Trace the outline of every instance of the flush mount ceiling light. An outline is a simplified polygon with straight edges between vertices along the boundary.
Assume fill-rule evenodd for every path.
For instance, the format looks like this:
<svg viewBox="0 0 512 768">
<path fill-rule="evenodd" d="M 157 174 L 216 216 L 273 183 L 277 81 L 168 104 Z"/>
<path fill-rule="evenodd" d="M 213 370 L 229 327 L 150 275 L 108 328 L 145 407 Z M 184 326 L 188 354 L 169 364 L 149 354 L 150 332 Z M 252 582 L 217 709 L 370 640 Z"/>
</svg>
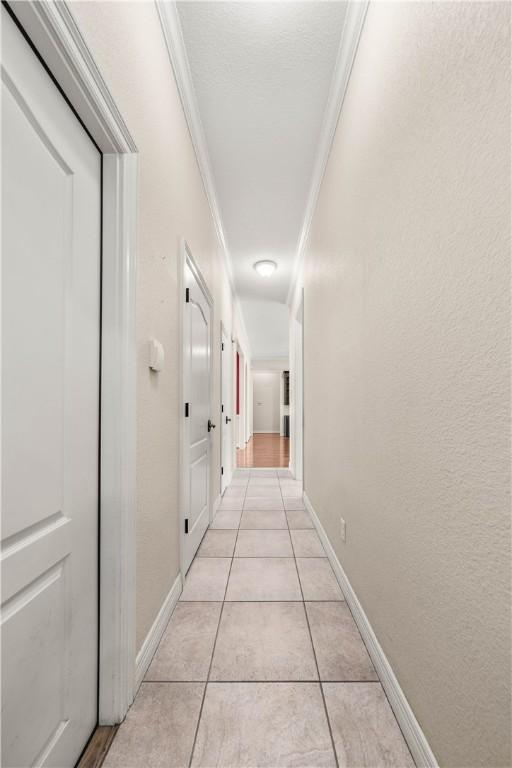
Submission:
<svg viewBox="0 0 512 768">
<path fill-rule="evenodd" d="M 269 260 L 261 260 L 254 263 L 253 268 L 257 271 L 260 276 L 264 277 L 268 277 L 272 275 L 277 268 L 276 262 Z"/>
</svg>

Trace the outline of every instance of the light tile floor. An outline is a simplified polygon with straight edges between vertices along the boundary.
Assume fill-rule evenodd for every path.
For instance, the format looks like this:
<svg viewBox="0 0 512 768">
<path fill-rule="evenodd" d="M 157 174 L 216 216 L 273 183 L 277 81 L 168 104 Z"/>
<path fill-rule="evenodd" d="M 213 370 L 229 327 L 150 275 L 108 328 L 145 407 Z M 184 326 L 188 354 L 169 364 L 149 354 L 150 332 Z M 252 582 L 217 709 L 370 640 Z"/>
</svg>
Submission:
<svg viewBox="0 0 512 768">
<path fill-rule="evenodd" d="M 287 470 L 238 470 L 187 574 L 184 589 L 134 703 L 115 738 L 104 764 L 106 768 L 162 768 L 197 766 L 228 768 L 258 768 L 336 766 L 354 768 L 400 768 L 414 765 L 380 683 L 311 520 L 303 505 L 301 488 Z"/>
</svg>

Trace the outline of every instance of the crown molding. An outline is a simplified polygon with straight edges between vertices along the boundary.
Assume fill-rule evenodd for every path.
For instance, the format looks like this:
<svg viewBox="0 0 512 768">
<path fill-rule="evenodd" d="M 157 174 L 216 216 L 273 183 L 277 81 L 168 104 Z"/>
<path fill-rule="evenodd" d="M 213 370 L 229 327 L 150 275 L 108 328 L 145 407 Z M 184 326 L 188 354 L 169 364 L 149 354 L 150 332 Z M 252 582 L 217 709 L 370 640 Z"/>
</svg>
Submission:
<svg viewBox="0 0 512 768">
<path fill-rule="evenodd" d="M 51 71 L 59 74 L 59 85 L 100 149 L 103 153 L 124 154 L 137 153 L 137 147 L 82 35 L 67 2 L 44 2 L 25 0 L 25 2 L 12 2 L 7 5 L 25 30 L 30 32 L 31 41 Z"/>
<path fill-rule="evenodd" d="M 347 2 L 347 13 L 344 23 L 330 89 L 322 123 L 322 129 L 306 207 L 301 231 L 298 243 L 287 300 L 288 305 L 292 307 L 294 298 L 301 273 L 305 249 L 322 182 L 333 143 L 354 61 L 370 0 L 365 0 L 361 2 Z"/>
<path fill-rule="evenodd" d="M 156 5 L 171 65 L 173 70 L 186 120 L 207 199 L 209 204 L 217 235 L 222 249 L 223 259 L 239 321 L 246 338 L 249 341 L 241 307 L 236 294 L 232 262 L 227 245 L 216 192 L 206 140 L 198 106 L 176 2 L 172 0 L 155 0 Z"/>
</svg>

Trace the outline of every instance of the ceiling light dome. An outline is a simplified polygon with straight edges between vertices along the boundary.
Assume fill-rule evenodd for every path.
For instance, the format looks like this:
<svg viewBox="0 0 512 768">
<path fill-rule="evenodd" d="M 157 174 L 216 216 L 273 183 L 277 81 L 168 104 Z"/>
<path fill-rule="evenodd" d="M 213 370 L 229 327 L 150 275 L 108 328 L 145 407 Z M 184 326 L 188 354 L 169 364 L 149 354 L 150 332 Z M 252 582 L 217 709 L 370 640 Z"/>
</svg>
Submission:
<svg viewBox="0 0 512 768">
<path fill-rule="evenodd" d="M 270 277 L 274 272 L 277 268 L 276 262 L 269 260 L 261 260 L 254 263 L 253 268 L 257 271 L 260 276 L 265 277 Z"/>
</svg>

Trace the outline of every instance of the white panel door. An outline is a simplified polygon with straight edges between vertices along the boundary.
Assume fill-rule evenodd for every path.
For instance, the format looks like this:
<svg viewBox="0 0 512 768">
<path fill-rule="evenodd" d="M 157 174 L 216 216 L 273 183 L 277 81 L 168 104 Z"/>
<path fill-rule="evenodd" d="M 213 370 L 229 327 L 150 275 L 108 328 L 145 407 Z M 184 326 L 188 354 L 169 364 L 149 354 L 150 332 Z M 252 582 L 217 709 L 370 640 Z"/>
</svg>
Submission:
<svg viewBox="0 0 512 768">
<path fill-rule="evenodd" d="M 2 766 L 74 766 L 97 721 L 99 373 L 100 306 L 101 156 L 7 12 L 2 8 L 2 436 L 2 620 Z"/>
<path fill-rule="evenodd" d="M 231 368 L 232 354 L 231 345 L 226 334 L 222 330 L 221 358 L 222 362 L 221 371 L 221 398 L 222 402 L 221 409 L 221 492 L 222 494 L 231 480 L 232 470 L 233 448 L 232 425 L 233 421 L 232 398 L 232 373 Z"/>
<path fill-rule="evenodd" d="M 273 372 L 253 371 L 253 394 L 254 406 L 253 429 L 255 433 L 279 433 L 280 429 L 279 420 L 280 409 L 279 405 L 280 389 L 280 372 Z"/>
<path fill-rule="evenodd" d="M 186 295 L 183 326 L 185 415 L 184 420 L 184 528 L 183 565 L 186 573 L 209 524 L 210 508 L 209 473 L 211 430 L 215 428 L 210 420 L 210 393 L 211 389 L 210 352 L 210 306 L 199 281 L 186 261 L 184 269 L 184 278 Z"/>
</svg>

